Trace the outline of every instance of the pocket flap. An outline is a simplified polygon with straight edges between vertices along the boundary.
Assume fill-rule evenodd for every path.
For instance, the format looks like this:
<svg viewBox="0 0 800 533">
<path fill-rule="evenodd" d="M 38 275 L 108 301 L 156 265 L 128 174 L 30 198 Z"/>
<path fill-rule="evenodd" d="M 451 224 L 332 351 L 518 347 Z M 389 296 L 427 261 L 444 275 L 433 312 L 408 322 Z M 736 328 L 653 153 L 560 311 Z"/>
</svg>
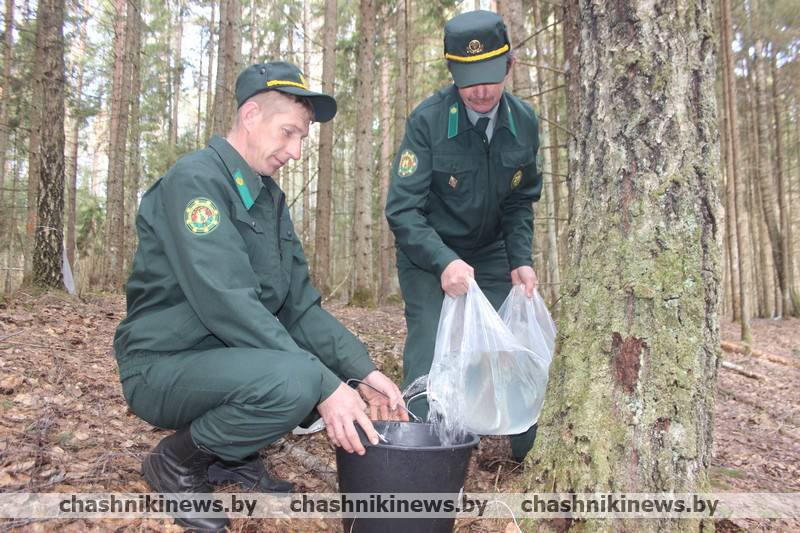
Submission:
<svg viewBox="0 0 800 533">
<path fill-rule="evenodd" d="M 476 158 L 462 154 L 434 154 L 432 163 L 433 171 L 445 173 L 459 173 L 474 170 L 478 165 L 478 161 Z"/>
</svg>

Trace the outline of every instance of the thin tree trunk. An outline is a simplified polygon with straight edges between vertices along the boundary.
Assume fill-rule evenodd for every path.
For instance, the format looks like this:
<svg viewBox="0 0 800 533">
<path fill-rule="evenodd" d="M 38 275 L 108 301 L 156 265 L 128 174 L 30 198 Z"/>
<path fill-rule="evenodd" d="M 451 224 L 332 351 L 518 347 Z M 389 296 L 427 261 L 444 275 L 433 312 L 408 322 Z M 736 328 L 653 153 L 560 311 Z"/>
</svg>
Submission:
<svg viewBox="0 0 800 533">
<path fill-rule="evenodd" d="M 559 267 L 558 242 L 556 232 L 556 217 L 554 187 L 555 177 L 552 162 L 554 150 L 548 152 L 541 150 L 539 156 L 543 158 L 542 170 L 544 174 L 543 178 L 546 227 L 546 233 L 547 251 L 545 260 L 548 284 L 546 288 L 545 296 L 550 303 L 555 303 L 559 294 L 561 281 Z M 537 83 L 539 95 L 539 110 L 547 110 L 550 95 L 544 91 L 547 85 L 545 68 L 537 68 Z M 534 36 L 534 45 L 536 52 L 537 63 L 545 63 L 545 56 L 539 35 L 537 32 Z M 541 144 L 547 144 L 550 137 L 550 123 L 543 120 L 540 122 L 541 138 Z M 543 8 L 541 2 L 535 1 L 533 5 L 536 19 L 540 27 L 544 26 Z M 521 94 L 529 94 L 529 89 Z M 511 0 L 512 4 L 518 0 Z"/>
<path fill-rule="evenodd" d="M 399 147 L 404 134 L 405 121 L 409 113 L 409 96 L 408 92 L 409 74 L 408 31 L 408 15 L 407 8 L 408 0 L 400 0 L 398 4 L 395 23 L 395 36 L 397 44 L 396 56 L 398 61 L 395 83 L 394 128 L 394 147 Z"/>
<path fill-rule="evenodd" d="M 778 88 L 779 84 L 779 72 L 777 66 L 777 53 L 774 49 L 771 54 L 772 102 L 772 108 L 774 120 L 775 178 L 777 185 L 777 196 L 779 212 L 779 227 L 782 247 L 781 256 L 782 263 L 781 270 L 783 274 L 782 302 L 783 316 L 787 317 L 796 314 L 797 310 L 793 309 L 793 304 L 791 296 L 791 258 L 789 254 L 789 245 L 788 188 L 784 170 L 784 161 L 783 148 L 784 144 L 782 123 L 780 109 L 780 100 Z"/>
<path fill-rule="evenodd" d="M 356 101 L 360 103 L 356 108 L 355 185 L 355 216 L 352 234 L 354 251 L 353 288 L 351 303 L 364 306 L 374 306 L 375 298 L 372 271 L 372 237 L 373 145 L 373 85 L 375 34 L 375 7 L 374 0 L 360 0 L 360 18 L 357 49 L 359 74 L 356 81 Z"/>
<path fill-rule="evenodd" d="M 38 4 L 37 21 L 37 42 L 42 45 L 41 54 L 43 76 L 40 107 L 46 120 L 42 120 L 38 170 L 39 174 L 30 178 L 39 180 L 38 209 L 39 229 L 36 233 L 33 263 L 33 282 L 42 287 L 63 288 L 62 262 L 63 258 L 63 229 L 65 152 L 64 119 L 65 76 L 63 27 L 64 23 L 64 0 L 40 0 Z"/>
<path fill-rule="evenodd" d="M 761 237 L 762 216 L 759 215 L 760 207 L 759 195 L 757 187 L 760 164 L 760 154 L 758 144 L 758 118 L 756 98 L 755 93 L 757 89 L 754 74 L 754 64 L 751 57 L 747 57 L 747 86 L 746 95 L 747 125 L 746 129 L 749 163 L 747 177 L 746 192 L 748 219 L 753 222 L 750 225 L 750 241 L 753 245 L 753 257 L 757 260 L 753 261 L 752 275 L 755 285 L 754 295 L 756 299 L 754 310 L 757 317 L 766 317 L 771 315 L 771 310 L 768 310 L 768 284 L 762 271 L 766 262 L 766 255 L 763 249 L 768 245 Z"/>
<path fill-rule="evenodd" d="M 327 295 L 331 288 L 330 270 L 331 266 L 330 247 L 331 221 L 331 186 L 333 158 L 333 123 L 329 121 L 320 125 L 319 136 L 318 176 L 315 233 L 315 244 L 313 266 L 312 272 L 316 286 L 323 295 Z M 336 56 L 335 51 L 337 28 L 337 0 L 326 0 L 325 7 L 323 38 L 322 91 L 327 94 L 332 94 L 334 89 L 336 70 Z"/>
<path fill-rule="evenodd" d="M 84 10 L 82 6 L 77 14 L 79 18 L 79 35 L 77 49 L 77 65 L 75 93 L 76 102 L 70 118 L 70 139 L 69 143 L 70 153 L 67 172 L 68 194 L 66 235 L 66 245 L 67 257 L 73 271 L 75 270 L 76 235 L 77 172 L 78 168 L 78 159 L 79 137 L 81 125 L 80 113 L 81 113 L 83 85 L 85 66 L 86 34 L 86 23 Z"/>
<path fill-rule="evenodd" d="M 559 324 L 559 350 L 550 369 L 550 382 L 539 426 L 539 449 L 529 456 L 523 486 L 543 492 L 702 492 L 710 488 L 707 471 L 710 460 L 717 358 L 720 342 L 718 321 L 721 235 L 719 200 L 716 196 L 719 159 L 715 113 L 713 27 L 707 3 L 691 1 L 666 5 L 624 0 L 614 3 L 578 1 L 576 72 L 581 103 L 574 146 L 573 203 L 569 257 Z M 616 520 L 613 525 L 592 519 L 562 522 L 563 530 L 670 531 L 700 529 L 700 519 Z M 656 78 L 644 65 L 671 65 Z"/>
<path fill-rule="evenodd" d="M 216 26 L 215 23 L 215 13 L 217 4 L 215 0 L 210 0 L 211 8 L 211 14 L 208 28 L 209 30 L 208 53 L 208 69 L 206 81 L 206 101 L 205 124 L 205 130 L 204 139 L 206 143 L 209 140 L 213 131 L 213 122 L 214 82 L 213 69 L 215 61 L 215 52 L 214 35 Z"/>
<path fill-rule="evenodd" d="M 741 160 L 739 154 L 739 141 L 737 88 L 734 73 L 734 64 L 731 47 L 733 42 L 730 0 L 721 0 L 720 6 L 722 31 L 721 40 L 721 60 L 723 64 L 723 83 L 725 99 L 724 103 L 726 120 L 726 170 L 728 177 L 728 188 L 733 197 L 733 218 L 736 224 L 727 230 L 733 234 L 737 253 L 738 289 L 738 315 L 740 322 L 740 333 L 742 341 L 749 351 L 752 344 L 751 325 L 752 310 L 751 293 L 752 249 L 749 238 L 750 221 L 745 203 L 746 192 L 745 175 L 741 171 Z"/>
<path fill-rule="evenodd" d="M 239 23 L 241 16 L 241 0 L 221 0 L 220 7 L 220 34 L 216 83 L 216 87 L 214 95 L 214 110 L 213 131 L 223 135 L 229 130 L 236 110 L 235 92 L 235 80 L 240 70 L 241 64 L 241 34 Z"/>
<path fill-rule="evenodd" d="M 125 258 L 129 265 L 132 263 L 137 244 L 136 219 L 141 170 L 140 155 L 140 127 L 141 59 L 141 0 L 128 0 L 128 15 L 130 19 L 128 26 L 131 38 L 128 55 L 131 66 L 131 93 L 130 116 L 130 129 L 128 143 L 127 183 L 128 195 L 126 214 L 126 249 Z"/>
<path fill-rule="evenodd" d="M 302 190 L 303 199 L 302 206 L 302 242 L 307 254 L 308 252 L 307 248 L 310 243 L 310 198 L 311 194 L 310 179 L 310 162 L 311 156 L 308 150 L 306 150 L 302 162 L 303 189 Z M 311 23 L 310 6 L 310 0 L 303 0 L 303 71 L 307 76 L 310 72 L 310 61 L 311 57 L 310 48 L 310 27 Z M 306 140 L 306 147 L 310 143 Z"/>
<path fill-rule="evenodd" d="M 44 45 L 40 40 L 45 35 L 41 32 L 36 33 L 36 48 L 34 56 L 30 118 L 29 122 L 30 126 L 28 148 L 27 200 L 26 209 L 26 228 L 23 246 L 24 261 L 23 272 L 25 281 L 30 281 L 33 267 L 34 245 L 39 224 L 38 217 L 38 198 L 40 153 L 39 155 L 42 131 L 43 111 L 42 106 L 43 98 L 42 94 L 44 73 L 42 52 Z M 29 13 L 27 6 L 25 11 Z"/>
<path fill-rule="evenodd" d="M 381 122 L 380 135 L 380 156 L 379 173 L 380 193 L 379 206 L 385 206 L 388 192 L 391 169 L 393 142 L 391 130 L 390 73 L 390 61 L 388 57 L 384 56 L 381 63 L 380 90 Z M 379 217 L 379 286 L 378 295 L 380 304 L 385 304 L 392 291 L 392 287 L 394 276 L 393 267 L 395 260 L 393 235 L 388 226 L 387 220 L 381 213 Z M 383 28 L 384 39 L 388 41 L 389 28 Z M 390 48 L 386 46 L 386 51 Z"/>
<path fill-rule="evenodd" d="M 112 95 L 110 106 L 110 139 L 108 152 L 107 207 L 104 258 L 104 286 L 109 289 L 116 289 L 121 286 L 124 269 L 125 246 L 124 241 L 124 178 L 130 95 L 130 66 L 127 60 L 128 35 L 127 2 L 123 0 L 115 0 L 116 15 L 114 52 L 115 62 Z"/>
<path fill-rule="evenodd" d="M 169 127 L 168 150 L 168 159 L 165 166 L 171 167 L 175 163 L 177 156 L 177 144 L 178 140 L 180 99 L 182 87 L 182 76 L 183 72 L 182 53 L 183 17 L 185 8 L 185 0 L 178 0 L 176 7 L 177 11 L 173 35 L 171 40 L 173 40 L 172 50 L 171 87 L 171 96 L 170 107 L 171 113 Z"/>
<path fill-rule="evenodd" d="M 8 121 L 8 104 L 10 97 L 7 90 L 11 77 L 11 69 L 13 45 L 14 12 L 15 2 L 11 0 L 6 0 L 4 26 L 3 52 L 3 68 L 0 80 L 0 208 L 4 208 L 4 189 L 6 169 L 6 153 L 8 149 L 9 134 Z M 4 217 L 0 217 L 0 235 L 4 234 L 4 226 L 7 222 Z M 11 242 L 7 241 L 10 247 Z"/>
<path fill-rule="evenodd" d="M 761 206 L 772 251 L 772 259 L 778 283 L 778 290 L 781 297 L 777 299 L 775 312 L 776 316 L 783 317 L 782 301 L 782 296 L 786 291 L 786 282 L 783 253 L 784 252 L 783 237 L 780 228 L 780 214 L 776 208 L 777 204 L 776 191 L 769 141 L 770 137 L 768 133 L 770 115 L 767 103 L 767 75 L 764 42 L 759 38 L 755 44 L 755 71 L 758 129 L 758 143 L 760 155 L 759 180 L 759 187 L 761 195 Z"/>
<path fill-rule="evenodd" d="M 258 21 L 257 18 L 258 0 L 251 0 L 250 5 L 250 43 L 249 64 L 255 64 L 258 60 L 258 47 L 256 46 L 257 34 L 257 25 Z"/>
</svg>

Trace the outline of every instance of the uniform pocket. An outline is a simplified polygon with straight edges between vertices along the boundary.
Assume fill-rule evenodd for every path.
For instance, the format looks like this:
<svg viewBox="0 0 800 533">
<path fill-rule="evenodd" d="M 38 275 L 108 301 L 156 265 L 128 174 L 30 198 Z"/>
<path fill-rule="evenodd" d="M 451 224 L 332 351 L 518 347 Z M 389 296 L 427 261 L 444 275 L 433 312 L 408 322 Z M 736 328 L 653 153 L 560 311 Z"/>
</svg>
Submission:
<svg viewBox="0 0 800 533">
<path fill-rule="evenodd" d="M 503 197 L 515 190 L 526 185 L 530 185 L 534 180 L 536 169 L 535 153 L 529 148 L 510 150 L 503 151 L 500 155 L 500 165 L 495 179 L 499 196 Z"/>
<path fill-rule="evenodd" d="M 480 162 L 476 157 L 463 154 L 434 154 L 432 160 L 432 180 L 431 189 L 442 197 L 453 197 L 462 198 L 471 194 L 477 189 L 476 178 L 477 171 Z"/>
</svg>

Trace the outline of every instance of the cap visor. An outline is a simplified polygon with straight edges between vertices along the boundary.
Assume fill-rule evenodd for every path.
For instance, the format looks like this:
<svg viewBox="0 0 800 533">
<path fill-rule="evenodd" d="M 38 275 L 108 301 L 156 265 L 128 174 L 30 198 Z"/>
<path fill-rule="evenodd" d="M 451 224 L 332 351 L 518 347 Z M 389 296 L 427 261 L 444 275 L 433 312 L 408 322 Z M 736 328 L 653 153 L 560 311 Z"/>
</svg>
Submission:
<svg viewBox="0 0 800 533">
<path fill-rule="evenodd" d="M 465 63 L 453 61 L 448 61 L 448 66 L 456 86 L 461 88 L 479 84 L 498 83 L 502 82 L 506 75 L 507 56 L 505 54 L 488 60 L 472 63 Z"/>
<path fill-rule="evenodd" d="M 336 100 L 333 97 L 326 94 L 314 92 L 299 87 L 286 86 L 276 87 L 275 90 L 286 93 L 308 98 L 314 110 L 314 122 L 326 122 L 332 120 L 336 114 L 337 110 Z"/>
</svg>

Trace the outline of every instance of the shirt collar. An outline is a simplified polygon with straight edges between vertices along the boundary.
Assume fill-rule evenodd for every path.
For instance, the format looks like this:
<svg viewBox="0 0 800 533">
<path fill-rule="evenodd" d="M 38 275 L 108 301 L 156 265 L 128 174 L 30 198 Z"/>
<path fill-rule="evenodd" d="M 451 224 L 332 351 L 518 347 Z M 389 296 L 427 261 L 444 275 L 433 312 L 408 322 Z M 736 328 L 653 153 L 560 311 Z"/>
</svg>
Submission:
<svg viewBox="0 0 800 533">
<path fill-rule="evenodd" d="M 507 128 L 516 139 L 517 133 L 515 122 L 506 93 L 504 92 L 499 103 L 493 110 L 486 114 L 481 114 L 468 109 L 462 100 L 454 84 L 449 87 L 449 94 L 447 100 L 448 139 L 452 138 L 464 132 L 473 128 L 472 116 L 469 113 L 474 113 L 476 117 L 485 116 L 489 116 L 494 112 L 494 117 L 489 119 L 495 121 L 495 130 L 502 127 Z"/>
<path fill-rule="evenodd" d="M 209 147 L 217 153 L 226 168 L 233 183 L 246 209 L 250 209 L 264 186 L 261 177 L 255 173 L 250 166 L 236 149 L 225 139 L 215 133 L 209 141 Z"/>
</svg>

